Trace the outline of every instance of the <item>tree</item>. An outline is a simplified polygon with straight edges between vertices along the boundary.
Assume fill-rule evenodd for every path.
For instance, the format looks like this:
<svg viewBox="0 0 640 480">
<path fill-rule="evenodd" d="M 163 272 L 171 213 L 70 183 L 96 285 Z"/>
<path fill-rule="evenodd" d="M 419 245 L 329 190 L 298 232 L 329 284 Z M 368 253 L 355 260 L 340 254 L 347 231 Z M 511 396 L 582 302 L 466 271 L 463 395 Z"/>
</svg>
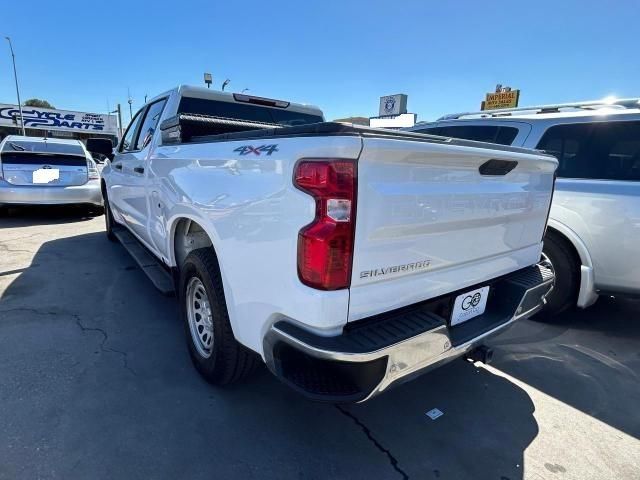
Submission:
<svg viewBox="0 0 640 480">
<path fill-rule="evenodd" d="M 29 99 L 24 102 L 24 106 L 30 106 L 34 107 L 43 108 L 55 109 L 55 107 L 48 102 L 48 101 L 35 98 L 31 98 L 33 99 Z"/>
</svg>

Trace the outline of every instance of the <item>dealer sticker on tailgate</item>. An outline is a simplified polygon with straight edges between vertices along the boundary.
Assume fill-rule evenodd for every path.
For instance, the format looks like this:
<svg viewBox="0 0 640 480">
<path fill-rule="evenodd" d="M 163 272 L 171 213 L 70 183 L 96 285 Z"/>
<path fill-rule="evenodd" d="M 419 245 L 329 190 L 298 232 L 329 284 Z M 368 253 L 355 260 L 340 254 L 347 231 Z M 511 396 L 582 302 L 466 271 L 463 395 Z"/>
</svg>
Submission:
<svg viewBox="0 0 640 480">
<path fill-rule="evenodd" d="M 453 311 L 451 318 L 451 326 L 454 326 L 484 313 L 485 310 L 490 287 L 486 286 L 481 288 L 461 294 L 455 300 Z"/>
</svg>

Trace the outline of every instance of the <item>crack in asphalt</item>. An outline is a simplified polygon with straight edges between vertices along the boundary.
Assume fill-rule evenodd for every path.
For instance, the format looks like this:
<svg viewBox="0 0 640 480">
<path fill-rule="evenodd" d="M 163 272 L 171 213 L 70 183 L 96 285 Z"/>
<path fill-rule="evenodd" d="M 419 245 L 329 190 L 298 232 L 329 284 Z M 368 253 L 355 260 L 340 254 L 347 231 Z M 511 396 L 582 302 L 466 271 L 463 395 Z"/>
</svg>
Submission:
<svg viewBox="0 0 640 480">
<path fill-rule="evenodd" d="M 30 250 L 12 248 L 7 245 L 3 244 L 5 243 L 0 243 L 0 251 L 2 251 L 8 253 L 25 253 L 34 254 L 37 253 Z"/>
<path fill-rule="evenodd" d="M 109 337 L 108 333 L 104 329 L 96 327 L 87 327 L 83 325 L 78 315 L 73 315 L 75 319 L 77 324 L 83 333 L 86 332 L 97 332 L 101 334 L 103 338 L 100 344 L 100 350 L 106 353 L 115 353 L 120 355 L 123 361 L 123 365 L 125 369 L 126 369 L 135 376 L 138 374 L 129 366 L 128 361 L 128 356 L 127 352 L 122 351 L 106 346 L 106 342 L 108 341 Z"/>
<path fill-rule="evenodd" d="M 369 428 L 360 420 L 356 416 L 339 405 L 334 405 L 336 409 L 346 416 L 350 418 L 354 423 L 360 427 L 367 437 L 379 451 L 386 455 L 393 469 L 401 475 L 403 479 L 408 480 L 410 476 L 405 471 L 400 468 L 398 461 L 390 451 L 381 445 L 379 441 L 375 438 Z"/>
<path fill-rule="evenodd" d="M 75 319 L 76 323 L 83 333 L 86 332 L 97 332 L 101 334 L 103 338 L 99 346 L 101 351 L 105 353 L 112 353 L 119 354 L 122 359 L 124 368 L 126 369 L 135 376 L 138 376 L 134 369 L 129 366 L 128 361 L 128 353 L 111 347 L 107 347 L 106 344 L 109 338 L 108 334 L 104 329 L 96 327 L 87 327 L 82 324 L 79 314 L 66 314 L 71 316 Z M 25 307 L 17 307 L 13 308 L 0 310 L 0 314 L 20 311 L 23 312 L 27 312 L 39 315 L 56 316 L 66 313 L 61 312 L 51 311 Z"/>
</svg>

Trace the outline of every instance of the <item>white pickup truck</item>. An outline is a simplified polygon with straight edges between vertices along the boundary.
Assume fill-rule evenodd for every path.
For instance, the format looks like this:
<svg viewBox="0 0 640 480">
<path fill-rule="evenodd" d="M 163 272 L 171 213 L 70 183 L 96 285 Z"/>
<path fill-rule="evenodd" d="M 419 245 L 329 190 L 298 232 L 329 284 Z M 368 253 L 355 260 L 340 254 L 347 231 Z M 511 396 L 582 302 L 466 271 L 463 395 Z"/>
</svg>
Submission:
<svg viewBox="0 0 640 480">
<path fill-rule="evenodd" d="M 191 358 L 199 372 L 212 383 L 225 384 L 241 379 L 261 360 L 284 383 L 313 399 L 336 402 L 362 402 L 399 382 L 458 356 L 488 360 L 490 351 L 481 342 L 518 320 L 536 313 L 553 285 L 553 271 L 539 262 L 553 189 L 556 158 L 535 151 L 427 135 L 373 129 L 323 121 L 322 112 L 313 106 L 184 86 L 155 97 L 136 114 L 115 152 L 104 141 L 89 139 L 87 149 L 111 157 L 101 174 L 108 238 L 119 239 L 162 291 L 177 293 Z"/>
</svg>

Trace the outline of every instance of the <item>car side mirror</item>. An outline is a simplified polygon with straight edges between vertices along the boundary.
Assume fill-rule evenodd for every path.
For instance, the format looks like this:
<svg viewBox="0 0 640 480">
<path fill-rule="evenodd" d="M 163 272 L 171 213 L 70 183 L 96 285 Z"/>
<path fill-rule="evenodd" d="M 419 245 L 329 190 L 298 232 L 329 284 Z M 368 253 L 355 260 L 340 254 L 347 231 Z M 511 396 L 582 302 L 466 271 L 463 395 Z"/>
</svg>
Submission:
<svg viewBox="0 0 640 480">
<path fill-rule="evenodd" d="M 113 145 L 111 140 L 102 138 L 89 138 L 86 142 L 86 148 L 90 153 L 104 156 L 110 159 L 114 159 L 113 149 Z"/>
</svg>

